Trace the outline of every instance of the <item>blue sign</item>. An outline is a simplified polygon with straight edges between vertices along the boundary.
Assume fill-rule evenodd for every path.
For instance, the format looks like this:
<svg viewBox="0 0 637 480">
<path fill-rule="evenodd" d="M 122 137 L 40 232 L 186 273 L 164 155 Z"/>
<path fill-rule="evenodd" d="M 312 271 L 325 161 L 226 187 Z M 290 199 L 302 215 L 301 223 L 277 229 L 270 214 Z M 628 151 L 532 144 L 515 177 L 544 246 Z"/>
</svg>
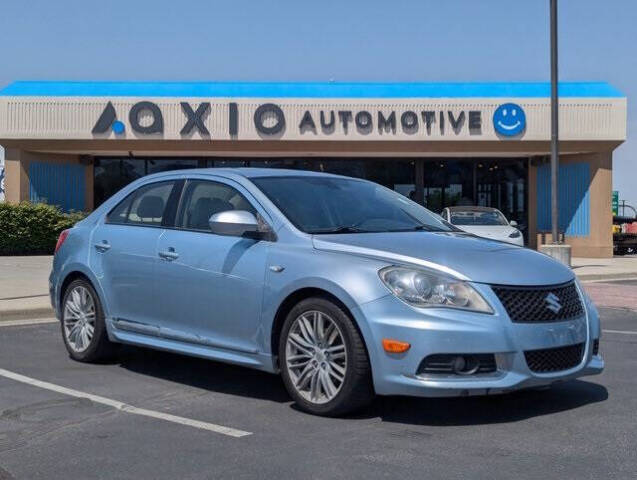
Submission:
<svg viewBox="0 0 637 480">
<path fill-rule="evenodd" d="M 495 111 L 493 117 L 493 124 L 496 132 L 501 135 L 506 136 L 514 136 L 523 132 L 526 126 L 526 119 L 524 111 L 519 105 L 512 103 L 507 103 L 499 106 Z"/>
</svg>

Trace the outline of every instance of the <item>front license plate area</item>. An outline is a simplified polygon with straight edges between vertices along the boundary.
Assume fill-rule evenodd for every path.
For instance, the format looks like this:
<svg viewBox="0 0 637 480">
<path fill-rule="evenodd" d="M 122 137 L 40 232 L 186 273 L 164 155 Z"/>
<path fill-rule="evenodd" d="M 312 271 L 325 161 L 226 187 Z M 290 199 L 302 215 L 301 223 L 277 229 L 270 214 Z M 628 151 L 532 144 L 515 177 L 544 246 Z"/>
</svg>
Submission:
<svg viewBox="0 0 637 480">
<path fill-rule="evenodd" d="M 587 329 L 584 317 L 579 319 L 562 322 L 534 324 L 516 325 L 516 335 L 521 349 L 526 350 L 560 347 L 586 342 L 587 338 Z"/>
</svg>

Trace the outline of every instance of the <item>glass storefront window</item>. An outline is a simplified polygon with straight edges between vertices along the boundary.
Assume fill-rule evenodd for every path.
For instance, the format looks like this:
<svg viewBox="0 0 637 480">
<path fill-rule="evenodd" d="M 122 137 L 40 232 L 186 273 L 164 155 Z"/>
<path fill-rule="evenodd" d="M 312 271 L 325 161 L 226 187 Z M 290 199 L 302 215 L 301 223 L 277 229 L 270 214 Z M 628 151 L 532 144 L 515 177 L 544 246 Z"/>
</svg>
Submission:
<svg viewBox="0 0 637 480">
<path fill-rule="evenodd" d="M 173 158 L 98 158 L 95 164 L 95 207 L 100 204 L 127 184 L 144 175 L 163 171 L 202 167 L 244 167 L 281 168 L 311 170 L 367 179 L 387 187 L 415 200 L 418 183 L 422 188 L 424 205 L 435 213 L 440 213 L 444 207 L 478 205 L 498 208 L 510 220 L 516 220 L 525 234 L 528 221 L 527 189 L 528 159 L 485 158 L 437 159 L 307 157 L 245 158 L 231 157 Z M 419 168 L 423 175 L 416 179 L 416 172 Z"/>
<path fill-rule="evenodd" d="M 100 205 L 112 195 L 133 181 L 145 175 L 146 171 L 145 160 L 133 158 L 101 158 L 96 160 L 94 171 L 94 203 L 95 207 Z"/>
<path fill-rule="evenodd" d="M 199 166 L 199 161 L 195 159 L 167 158 L 163 159 L 147 159 L 147 169 L 146 173 L 149 174 L 157 173 L 165 171 L 185 169 L 196 168 Z"/>
<path fill-rule="evenodd" d="M 245 159 L 235 159 L 231 158 L 225 159 L 214 158 L 216 159 L 209 158 L 207 161 L 207 166 L 210 167 L 223 168 L 227 168 L 244 167 L 248 165 Z"/>
<path fill-rule="evenodd" d="M 314 170 L 324 172 L 366 179 L 387 187 L 413 199 L 415 194 L 415 168 L 413 160 L 408 160 L 391 158 L 375 159 L 340 159 L 322 158 L 315 160 Z"/>
<path fill-rule="evenodd" d="M 133 181 L 148 174 L 188 168 L 196 168 L 201 165 L 199 159 L 183 158 L 151 158 L 120 157 L 116 158 L 96 158 L 94 169 L 94 204 L 96 208 L 118 191 Z"/>
<path fill-rule="evenodd" d="M 249 167 L 260 168 L 277 168 L 307 170 L 315 170 L 312 159 L 304 158 L 268 158 L 262 159 L 256 158 L 258 159 L 251 159 L 247 162 Z"/>
</svg>

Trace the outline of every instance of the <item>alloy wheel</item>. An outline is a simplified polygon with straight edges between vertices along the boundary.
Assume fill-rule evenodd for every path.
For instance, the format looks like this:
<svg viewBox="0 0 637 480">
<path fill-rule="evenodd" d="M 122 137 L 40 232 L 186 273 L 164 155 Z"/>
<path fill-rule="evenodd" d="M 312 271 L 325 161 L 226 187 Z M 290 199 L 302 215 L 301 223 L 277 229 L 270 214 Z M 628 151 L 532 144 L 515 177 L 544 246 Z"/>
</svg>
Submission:
<svg viewBox="0 0 637 480">
<path fill-rule="evenodd" d="M 72 350 L 79 353 L 85 351 L 90 345 L 94 335 L 96 315 L 95 303 L 88 289 L 80 285 L 74 288 L 66 297 L 63 314 L 64 333 L 68 344 Z"/>
<path fill-rule="evenodd" d="M 286 344 L 286 368 L 293 385 L 297 392 L 307 401 L 316 404 L 326 403 L 335 398 L 344 383 L 347 369 L 347 352 L 342 332 L 334 320 L 329 315 L 316 310 L 305 312 L 296 318 L 288 332 Z"/>
</svg>

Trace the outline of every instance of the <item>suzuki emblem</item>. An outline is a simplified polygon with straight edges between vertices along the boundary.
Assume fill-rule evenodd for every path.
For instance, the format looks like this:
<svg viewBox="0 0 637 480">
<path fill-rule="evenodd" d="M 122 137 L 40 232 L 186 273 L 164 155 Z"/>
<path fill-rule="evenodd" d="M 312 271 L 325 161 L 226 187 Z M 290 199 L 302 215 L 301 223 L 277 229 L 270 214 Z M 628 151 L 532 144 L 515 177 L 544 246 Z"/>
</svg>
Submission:
<svg viewBox="0 0 637 480">
<path fill-rule="evenodd" d="M 560 302 L 559 301 L 559 297 L 553 293 L 551 291 L 545 298 L 546 308 L 557 314 L 562 308 L 562 306 Z"/>
</svg>

